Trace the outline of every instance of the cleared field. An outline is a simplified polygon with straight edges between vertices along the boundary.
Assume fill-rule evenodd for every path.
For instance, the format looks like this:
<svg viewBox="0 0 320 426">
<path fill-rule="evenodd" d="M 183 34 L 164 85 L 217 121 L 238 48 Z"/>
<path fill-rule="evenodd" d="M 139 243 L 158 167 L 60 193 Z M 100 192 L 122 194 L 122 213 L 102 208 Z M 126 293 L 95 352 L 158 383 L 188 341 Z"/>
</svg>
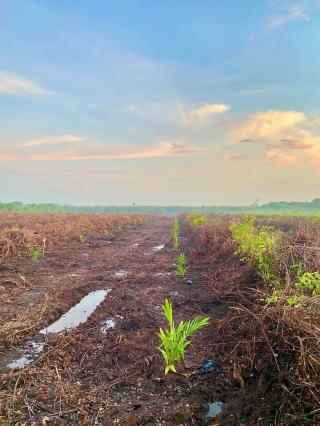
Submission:
<svg viewBox="0 0 320 426">
<path fill-rule="evenodd" d="M 40 424 L 123 425 L 164 424 L 181 425 L 214 424 L 228 425 L 251 424 L 319 424 L 320 388 L 319 378 L 320 352 L 319 296 L 313 286 L 301 287 L 296 283 L 307 272 L 313 274 L 320 270 L 320 227 L 317 221 L 299 218 L 261 217 L 252 224 L 239 216 L 188 216 L 180 219 L 180 226 L 169 217 L 154 216 L 63 214 L 44 215 L 20 214 L 5 214 L 0 219 L 2 254 L 0 276 L 0 344 L 1 396 L 0 417 L 2 424 Z M 164 361 L 158 348 L 160 343 L 157 333 L 166 323 L 160 307 L 166 297 L 172 301 L 176 321 L 193 318 L 198 315 L 210 317 L 209 324 L 195 334 L 182 362 L 176 364 L 178 374 L 164 375 Z M 208 359 L 220 366 L 204 375 L 198 368 Z"/>
</svg>

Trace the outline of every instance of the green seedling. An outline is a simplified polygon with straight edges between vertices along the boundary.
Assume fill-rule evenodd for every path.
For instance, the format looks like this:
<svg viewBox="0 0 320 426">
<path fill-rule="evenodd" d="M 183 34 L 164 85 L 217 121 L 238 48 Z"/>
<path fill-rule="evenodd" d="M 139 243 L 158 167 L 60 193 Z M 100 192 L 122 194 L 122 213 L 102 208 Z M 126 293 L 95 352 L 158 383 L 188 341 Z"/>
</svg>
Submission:
<svg viewBox="0 0 320 426">
<path fill-rule="evenodd" d="M 197 217 L 193 219 L 191 226 L 194 228 L 196 228 L 205 224 L 207 220 L 207 216 L 204 215 L 204 216 Z"/>
<path fill-rule="evenodd" d="M 31 259 L 33 262 L 37 262 L 40 258 L 40 253 L 37 249 L 33 248 L 31 248 L 30 253 Z"/>
<path fill-rule="evenodd" d="M 184 253 L 180 253 L 177 257 L 176 264 L 176 275 L 182 277 L 184 277 L 185 276 L 187 272 L 186 257 Z"/>
<path fill-rule="evenodd" d="M 173 226 L 173 249 L 177 251 L 180 246 L 179 240 L 180 226 L 178 218 L 175 218 Z"/>
<path fill-rule="evenodd" d="M 80 234 L 79 237 L 80 242 L 83 243 L 85 242 L 86 237 L 82 234 Z"/>
<path fill-rule="evenodd" d="M 169 328 L 164 330 L 161 327 L 158 335 L 161 341 L 159 349 L 165 361 L 165 374 L 167 374 L 171 371 L 176 374 L 175 362 L 179 362 L 185 358 L 186 348 L 191 344 L 189 337 L 197 330 L 207 325 L 209 321 L 209 317 L 203 317 L 199 316 L 190 321 L 181 321 L 176 328 L 173 317 L 172 303 L 166 298 L 162 307 L 163 313 L 168 322 Z"/>
</svg>

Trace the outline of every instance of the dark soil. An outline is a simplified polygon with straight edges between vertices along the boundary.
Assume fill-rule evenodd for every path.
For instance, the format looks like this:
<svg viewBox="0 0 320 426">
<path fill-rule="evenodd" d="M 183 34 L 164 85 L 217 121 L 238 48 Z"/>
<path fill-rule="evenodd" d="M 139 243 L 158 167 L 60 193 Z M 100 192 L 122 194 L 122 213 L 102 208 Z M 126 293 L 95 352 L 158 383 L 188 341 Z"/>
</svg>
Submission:
<svg viewBox="0 0 320 426">
<path fill-rule="evenodd" d="M 87 238 L 84 244 L 70 243 L 36 263 L 29 260 L 15 260 L 0 269 L 0 349 L 3 355 L 12 347 L 18 347 L 35 336 L 45 326 L 50 324 L 92 290 L 112 288 L 111 293 L 86 322 L 73 331 L 48 337 L 44 352 L 25 369 L 9 373 L 3 370 L 0 380 L 1 389 L 0 424 L 56 425 L 154 425 L 158 424 L 179 425 L 214 425 L 271 424 L 266 418 L 251 423 L 250 418 L 255 408 L 247 401 L 247 416 L 238 417 L 238 409 L 251 391 L 240 389 L 239 383 L 233 379 L 233 366 L 228 363 L 228 356 L 221 351 L 222 343 L 216 325 L 217 320 L 228 313 L 224 302 L 216 298 L 207 285 L 206 270 L 206 253 L 200 253 L 191 260 L 187 279 L 192 279 L 193 285 L 187 285 L 185 280 L 174 276 L 175 253 L 171 245 L 172 219 L 155 217 L 144 224 L 120 232 L 112 242 L 100 237 Z M 155 332 L 166 325 L 160 308 L 166 296 L 172 301 L 176 320 L 187 319 L 199 315 L 210 315 L 210 324 L 193 337 L 185 362 L 179 366 L 179 374 L 164 376 L 163 361 L 158 350 L 159 340 Z M 220 363 L 223 370 L 219 373 L 199 374 L 198 367 L 208 358 Z M 221 415 L 212 420 L 205 418 L 209 402 L 220 401 L 225 404 Z M 100 329 L 102 322 L 111 318 L 116 319 L 116 326 L 103 334 Z M 193 242 L 184 234 L 181 241 L 188 258 Z M 120 277 L 113 275 L 120 270 L 128 271 L 127 275 Z M 164 243 L 162 251 L 152 248 Z"/>
</svg>

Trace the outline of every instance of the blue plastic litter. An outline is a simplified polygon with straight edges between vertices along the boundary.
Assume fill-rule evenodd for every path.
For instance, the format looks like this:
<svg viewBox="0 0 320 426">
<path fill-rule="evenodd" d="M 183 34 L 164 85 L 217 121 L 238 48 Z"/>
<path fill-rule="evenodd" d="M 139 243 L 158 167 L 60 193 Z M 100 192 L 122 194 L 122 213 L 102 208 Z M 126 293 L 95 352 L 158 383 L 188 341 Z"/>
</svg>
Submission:
<svg viewBox="0 0 320 426">
<path fill-rule="evenodd" d="M 210 372 L 220 372 L 221 370 L 221 365 L 209 359 L 204 361 L 199 369 L 202 374 L 206 374 Z"/>
<path fill-rule="evenodd" d="M 191 285 L 193 284 L 192 280 L 188 279 L 186 282 L 186 284 Z"/>
</svg>

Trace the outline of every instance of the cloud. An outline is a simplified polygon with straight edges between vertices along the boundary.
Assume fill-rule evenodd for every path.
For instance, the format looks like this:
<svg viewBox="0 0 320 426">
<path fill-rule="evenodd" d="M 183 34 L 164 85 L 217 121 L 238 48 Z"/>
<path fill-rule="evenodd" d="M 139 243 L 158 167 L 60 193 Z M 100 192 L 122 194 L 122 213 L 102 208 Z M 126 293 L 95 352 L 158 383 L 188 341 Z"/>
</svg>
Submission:
<svg viewBox="0 0 320 426">
<path fill-rule="evenodd" d="M 231 153 L 224 153 L 221 155 L 224 160 L 242 160 L 247 158 L 248 157 L 242 154 L 230 152 Z"/>
<path fill-rule="evenodd" d="M 225 104 L 210 104 L 206 103 L 194 107 L 190 105 L 178 102 L 148 102 L 139 105 L 137 104 L 131 104 L 126 106 L 126 110 L 129 114 L 134 115 L 142 119 L 174 124 L 182 127 L 193 125 L 199 126 L 212 117 L 216 115 L 221 114 L 230 110 L 230 106 Z"/>
<path fill-rule="evenodd" d="M 204 151 L 188 147 L 183 140 L 175 140 L 161 141 L 155 144 L 141 148 L 135 149 L 127 144 L 118 144 L 89 141 L 83 138 L 70 135 L 65 135 L 33 140 L 19 145 L 14 149 L 9 152 L 3 152 L 0 156 L 0 161 L 28 160 L 39 161 L 57 161 L 116 160 L 152 158 L 170 157 L 180 155 L 187 155 L 197 153 L 203 153 Z M 46 145 L 58 145 L 66 142 L 72 143 L 73 146 L 69 146 L 63 147 L 58 150 L 47 152 L 37 151 L 36 148 Z M 35 150 L 21 150 L 21 147 L 28 148 L 35 148 Z"/>
<path fill-rule="evenodd" d="M 82 137 L 78 137 L 70 134 L 66 134 L 64 135 L 52 136 L 48 136 L 43 138 L 35 139 L 27 141 L 19 145 L 19 146 L 24 147 L 32 147 L 46 145 L 56 145 L 66 143 L 76 143 L 84 140 L 86 139 Z"/>
<path fill-rule="evenodd" d="M 189 114 L 199 119 L 199 120 L 203 120 L 208 118 L 214 115 L 219 114 L 226 112 L 230 110 L 230 106 L 225 104 L 204 104 L 202 105 L 189 111 Z"/>
<path fill-rule="evenodd" d="M 0 94 L 10 95 L 17 96 L 47 96 L 54 95 L 54 92 L 46 89 L 24 78 L 4 71 L 0 71 Z"/>
<path fill-rule="evenodd" d="M 289 22 L 295 21 L 306 22 L 310 20 L 310 17 L 307 13 L 303 4 L 296 4 L 298 5 L 291 6 L 284 14 L 273 17 L 269 20 L 268 25 L 268 26 L 272 28 L 276 28 L 281 26 Z"/>
<path fill-rule="evenodd" d="M 256 113 L 248 117 L 243 124 L 235 127 L 231 132 L 232 136 L 237 140 L 254 139 L 268 139 L 266 140 L 282 139 L 287 137 L 288 132 L 292 132 L 293 129 L 297 129 L 300 124 L 306 122 L 306 116 L 301 112 L 294 111 L 270 110 L 269 111 Z"/>
<path fill-rule="evenodd" d="M 275 110 L 263 111 L 247 117 L 244 122 L 233 127 L 231 131 L 231 137 L 239 141 L 238 144 L 247 139 L 253 139 L 257 141 L 264 150 L 264 154 L 265 158 L 282 167 L 299 166 L 313 166 L 319 168 L 320 162 L 320 134 L 312 129 L 313 122 L 306 117 L 302 112 L 295 111 Z"/>
<path fill-rule="evenodd" d="M 255 143 L 255 140 L 251 139 L 247 139 L 249 138 L 245 139 L 241 139 L 238 143 L 243 144 L 251 144 Z"/>
</svg>

